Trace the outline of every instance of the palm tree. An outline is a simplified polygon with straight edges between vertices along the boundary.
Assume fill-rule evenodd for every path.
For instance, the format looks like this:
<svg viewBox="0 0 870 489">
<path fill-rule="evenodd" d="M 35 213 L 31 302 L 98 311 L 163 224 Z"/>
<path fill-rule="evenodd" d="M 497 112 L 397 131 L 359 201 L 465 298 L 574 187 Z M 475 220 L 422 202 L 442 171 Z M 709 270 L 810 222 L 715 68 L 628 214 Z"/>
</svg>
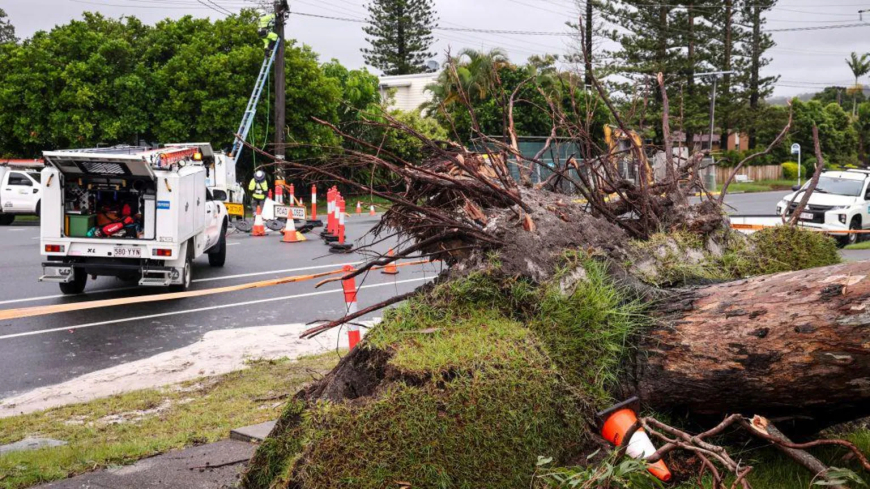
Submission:
<svg viewBox="0 0 870 489">
<path fill-rule="evenodd" d="M 432 101 L 424 104 L 421 108 L 424 112 L 431 113 L 443 104 L 445 106 L 460 100 L 460 90 L 473 100 L 481 100 L 486 98 L 496 85 L 496 73 L 502 68 L 511 64 L 504 50 L 496 48 L 489 51 L 479 51 L 472 49 L 463 49 L 459 55 L 448 60 L 448 66 L 451 62 L 456 67 L 456 76 L 447 66 L 440 74 L 437 81 L 427 86 L 426 90 L 433 94 Z"/>
<path fill-rule="evenodd" d="M 853 88 L 853 116 L 857 114 L 857 94 L 862 88 L 858 82 L 860 77 L 870 73 L 870 54 L 864 54 L 859 57 L 856 52 L 852 52 L 850 58 L 845 61 L 853 73 L 855 80 L 855 85 Z"/>
</svg>

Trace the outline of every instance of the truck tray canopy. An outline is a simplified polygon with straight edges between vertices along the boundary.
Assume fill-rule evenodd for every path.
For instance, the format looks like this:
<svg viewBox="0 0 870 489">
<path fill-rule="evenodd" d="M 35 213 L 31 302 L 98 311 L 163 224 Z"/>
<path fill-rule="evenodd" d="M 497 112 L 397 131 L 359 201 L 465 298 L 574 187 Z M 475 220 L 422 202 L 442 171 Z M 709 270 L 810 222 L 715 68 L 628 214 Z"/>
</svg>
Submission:
<svg viewBox="0 0 870 489">
<path fill-rule="evenodd" d="M 184 147 L 170 147 L 159 149 L 152 149 L 144 147 L 124 146 L 105 148 L 80 149 L 43 152 L 47 164 L 55 168 L 66 176 L 75 178 L 85 176 L 114 177 L 134 177 L 156 179 L 154 170 L 168 169 L 173 164 L 183 161 L 193 159 L 195 154 L 199 153 L 198 148 Z"/>
</svg>

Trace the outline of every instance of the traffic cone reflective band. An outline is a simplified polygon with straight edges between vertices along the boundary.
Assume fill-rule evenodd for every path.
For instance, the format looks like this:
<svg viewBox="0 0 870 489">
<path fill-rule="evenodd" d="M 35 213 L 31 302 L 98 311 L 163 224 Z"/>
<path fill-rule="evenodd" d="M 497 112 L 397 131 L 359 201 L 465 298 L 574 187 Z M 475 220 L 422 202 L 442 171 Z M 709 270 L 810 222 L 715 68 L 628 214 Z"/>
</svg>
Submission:
<svg viewBox="0 0 870 489">
<path fill-rule="evenodd" d="M 339 219 L 339 225 L 338 234 L 339 238 L 338 243 L 343 245 L 345 242 L 345 202 L 343 199 L 339 201 L 338 209 Z"/>
<path fill-rule="evenodd" d="M 369 215 L 371 216 L 375 216 L 376 215 L 375 206 L 373 205 L 370 206 L 370 211 Z"/>
<path fill-rule="evenodd" d="M 342 282 L 346 306 L 347 315 L 355 314 L 358 310 L 357 297 L 357 291 L 354 277 L 343 281 Z M 351 324 L 348 331 L 349 347 L 352 351 L 360 341 L 360 332 L 358 326 Z M 346 274 L 354 271 L 353 267 L 349 265 L 344 265 L 343 270 Z"/>
<path fill-rule="evenodd" d="M 394 260 L 388 264 L 384 268 L 381 273 L 389 275 L 395 275 L 399 274 L 399 271 Z M 392 258 L 394 255 L 394 250 L 390 249 L 387 256 Z"/>
<path fill-rule="evenodd" d="M 266 236 L 264 221 L 263 220 L 261 206 L 257 206 L 257 210 L 254 224 L 252 229 L 251 236 L 256 237 Z"/>
<path fill-rule="evenodd" d="M 275 201 L 280 204 L 284 203 L 283 193 L 283 189 L 285 182 L 282 180 L 275 180 Z"/>
<path fill-rule="evenodd" d="M 316 185 L 312 185 L 311 190 L 311 219 L 312 221 L 317 219 L 317 192 Z"/>
<path fill-rule="evenodd" d="M 289 243 L 294 243 L 307 241 L 307 240 L 302 233 L 298 232 L 295 226 L 294 221 L 292 217 L 288 217 L 287 222 L 285 228 L 283 232 L 283 237 L 282 242 Z"/>
<path fill-rule="evenodd" d="M 358 201 L 356 207 L 356 214 L 359 215 L 362 213 L 362 208 L 361 203 L 362 202 Z"/>
<path fill-rule="evenodd" d="M 616 446 L 621 445 L 624 435 L 637 421 L 635 413 L 631 409 L 625 408 L 616 411 L 609 415 L 602 428 L 602 436 Z M 626 452 L 631 457 L 637 459 L 644 459 L 654 454 L 656 450 L 649 437 L 641 428 L 636 431 L 629 441 Z M 672 476 L 664 461 L 660 460 L 654 464 L 650 464 L 648 470 L 659 479 L 666 482 L 670 480 Z"/>
</svg>

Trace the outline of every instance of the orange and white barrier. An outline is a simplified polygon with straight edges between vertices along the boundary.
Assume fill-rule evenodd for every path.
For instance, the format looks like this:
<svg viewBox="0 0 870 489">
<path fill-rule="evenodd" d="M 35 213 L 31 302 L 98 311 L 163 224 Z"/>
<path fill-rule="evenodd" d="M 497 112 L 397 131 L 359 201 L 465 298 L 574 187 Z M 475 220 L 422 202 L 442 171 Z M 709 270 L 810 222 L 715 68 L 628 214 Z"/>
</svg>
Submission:
<svg viewBox="0 0 870 489">
<path fill-rule="evenodd" d="M 602 436 L 616 446 L 620 446 L 626 433 L 638 420 L 633 410 L 624 408 L 611 413 L 604 423 L 602 430 Z M 637 459 L 645 459 L 653 455 L 657 451 L 648 436 L 641 427 L 632 436 L 627 445 L 626 453 L 631 457 Z M 656 477 L 665 482 L 669 481 L 672 476 L 664 461 L 660 460 L 649 465 L 648 471 Z"/>
<path fill-rule="evenodd" d="M 264 220 L 263 219 L 261 206 L 257 206 L 257 211 L 254 224 L 251 233 L 251 237 L 261 237 L 266 236 Z"/>
<path fill-rule="evenodd" d="M 356 283 L 354 278 L 350 278 L 342 281 L 346 307 L 346 315 L 355 314 L 358 310 Z M 353 324 L 349 324 L 348 335 L 349 345 L 349 349 L 353 350 L 360 341 L 360 334 L 359 327 Z M 354 268 L 349 265 L 345 265 L 342 270 L 347 273 L 353 272 Z"/>
<path fill-rule="evenodd" d="M 275 180 L 275 201 L 279 204 L 283 204 L 284 202 L 283 190 L 284 190 L 285 181 L 281 180 Z"/>
<path fill-rule="evenodd" d="M 317 190 L 316 185 L 312 184 L 311 191 L 311 220 L 317 220 Z"/>
</svg>

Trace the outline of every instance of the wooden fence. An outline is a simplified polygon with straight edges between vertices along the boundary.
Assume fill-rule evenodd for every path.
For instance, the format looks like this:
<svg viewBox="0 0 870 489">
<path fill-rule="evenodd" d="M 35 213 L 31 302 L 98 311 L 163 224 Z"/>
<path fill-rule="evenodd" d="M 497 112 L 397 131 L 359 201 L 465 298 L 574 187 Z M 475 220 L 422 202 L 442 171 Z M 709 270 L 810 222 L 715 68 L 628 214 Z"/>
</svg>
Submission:
<svg viewBox="0 0 870 489">
<path fill-rule="evenodd" d="M 747 175 L 752 181 L 771 180 L 781 180 L 783 176 L 781 165 L 768 165 L 766 166 L 750 166 L 742 168 L 738 174 Z M 734 168 L 716 167 L 717 184 L 723 184 L 730 175 Z"/>
</svg>

